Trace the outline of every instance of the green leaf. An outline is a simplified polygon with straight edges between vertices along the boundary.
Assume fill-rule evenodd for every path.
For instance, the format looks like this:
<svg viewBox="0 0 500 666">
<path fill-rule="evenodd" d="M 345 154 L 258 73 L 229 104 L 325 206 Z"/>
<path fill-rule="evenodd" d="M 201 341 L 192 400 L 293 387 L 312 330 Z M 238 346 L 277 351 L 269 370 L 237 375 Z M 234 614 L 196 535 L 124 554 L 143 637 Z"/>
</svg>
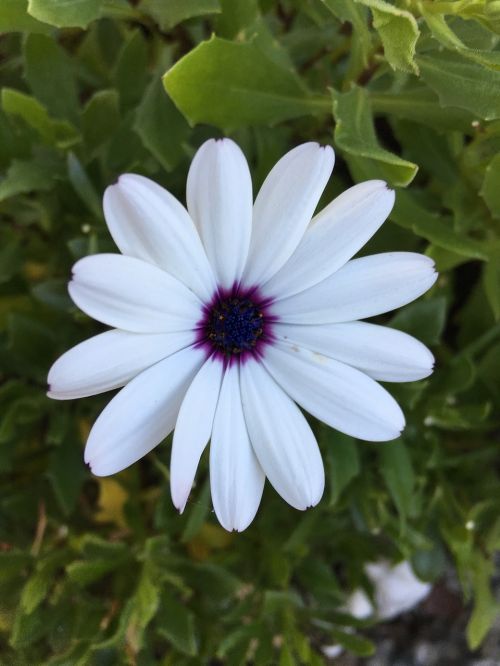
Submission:
<svg viewBox="0 0 500 666">
<path fill-rule="evenodd" d="M 82 201 L 88 208 L 91 213 L 97 218 L 102 218 L 102 210 L 101 201 L 86 171 L 74 153 L 69 152 L 67 158 L 67 165 L 69 181 Z"/>
<path fill-rule="evenodd" d="M 169 595 L 164 595 L 162 605 L 165 610 L 161 624 L 157 631 L 162 635 L 178 650 L 182 653 L 189 656 L 195 656 L 198 652 L 195 628 L 195 619 L 193 613 Z"/>
<path fill-rule="evenodd" d="M 373 24 L 380 36 L 384 49 L 385 56 L 393 69 L 414 73 L 418 73 L 418 67 L 414 59 L 416 44 L 420 34 L 417 22 L 413 15 L 404 9 L 400 9 L 384 0 L 357 0 L 356 1 L 371 8 L 373 16 Z"/>
<path fill-rule="evenodd" d="M 389 325 L 394 328 L 413 335 L 426 344 L 433 345 L 439 344 L 446 320 L 446 299 L 443 297 L 417 301 L 406 306 L 400 309 L 397 313 L 390 321 Z"/>
<path fill-rule="evenodd" d="M 68 578 L 81 587 L 85 587 L 97 581 L 110 572 L 117 568 L 120 563 L 115 560 L 96 560 L 91 561 L 81 560 L 75 560 L 67 566 L 66 571 Z"/>
<path fill-rule="evenodd" d="M 118 90 L 122 107 L 126 108 L 134 106 L 139 103 L 143 96 L 145 87 L 149 78 L 148 61 L 148 44 L 144 36 L 140 30 L 133 31 L 129 38 L 124 44 L 119 54 L 113 73 L 113 79 Z"/>
<path fill-rule="evenodd" d="M 485 559 L 478 554 L 476 558 L 473 575 L 474 599 L 474 605 L 472 613 L 466 629 L 467 642 L 471 650 L 477 649 L 480 645 L 493 624 L 499 611 L 499 606 L 496 602 L 491 590 L 489 578 L 492 572 L 492 567 Z"/>
<path fill-rule="evenodd" d="M 337 629 L 333 629 L 331 632 L 332 639 L 346 650 L 360 657 L 369 657 L 375 653 L 375 645 L 367 638 L 351 633 Z"/>
<path fill-rule="evenodd" d="M 188 520 L 180 538 L 181 543 L 187 543 L 197 535 L 206 519 L 210 509 L 210 490 L 209 479 L 206 480 L 196 500 L 193 504 L 189 514 Z"/>
<path fill-rule="evenodd" d="M 306 515 L 302 521 L 298 523 L 288 536 L 287 540 L 282 544 L 282 552 L 273 554 L 273 559 L 270 563 L 275 564 L 273 574 L 273 581 L 277 585 L 286 585 L 290 578 L 290 567 L 285 552 L 293 552 L 302 553 L 304 549 L 304 544 L 308 542 L 316 527 L 321 515 L 319 511 L 311 511 Z"/>
<path fill-rule="evenodd" d="M 310 113 L 314 106 L 314 102 L 295 73 L 279 65 L 259 50 L 254 43 L 236 43 L 214 37 L 210 41 L 202 42 L 173 66 L 163 77 L 165 88 L 176 105 L 192 124 L 203 122 L 211 124 L 225 130 L 231 130 L 246 125 L 271 124 Z"/>
<path fill-rule="evenodd" d="M 500 320 L 500 252 L 491 258 L 493 259 L 484 267 L 483 279 L 486 295 L 496 321 Z"/>
<path fill-rule="evenodd" d="M 281 649 L 280 654 L 279 663 L 278 661 L 278 666 L 297 666 L 297 662 L 294 657 L 291 648 L 285 643 Z"/>
<path fill-rule="evenodd" d="M 500 106 L 498 96 L 498 90 L 500 86 L 500 71 L 491 71 L 477 63 L 471 62 L 457 53 L 449 53 L 433 52 L 432 55 L 418 56 L 417 61 L 421 70 L 421 75 L 424 80 L 438 95 L 442 106 L 446 107 L 450 106 L 465 109 L 485 120 L 491 120 L 500 117 Z"/>
<path fill-rule="evenodd" d="M 365 8 L 356 4 L 350 0 L 322 0 L 331 12 L 335 16 L 342 21 L 347 21 L 351 23 L 353 31 L 349 59 L 349 63 L 345 77 L 347 81 L 356 80 L 363 70 L 368 67 L 372 53 L 373 47 L 372 35 L 368 27 L 368 13 Z"/>
<path fill-rule="evenodd" d="M 0 183 L 0 202 L 15 195 L 35 191 L 45 191 L 50 189 L 54 186 L 53 174 L 47 169 L 47 165 L 42 161 L 33 159 L 29 160 L 15 160 L 12 161 L 5 178 Z"/>
<path fill-rule="evenodd" d="M 254 623 L 250 622 L 248 625 L 239 627 L 223 636 L 222 639 L 217 647 L 217 657 L 223 659 L 234 651 L 238 647 L 242 648 L 243 654 L 246 654 L 248 645 L 258 632 L 258 626 Z"/>
<path fill-rule="evenodd" d="M 484 178 L 480 192 L 480 196 L 484 199 L 493 217 L 500 218 L 500 152 L 493 157 L 493 158 L 486 168 Z"/>
<path fill-rule="evenodd" d="M 47 25 L 41 23 L 27 13 L 27 0 L 3 0 L 0 4 L 0 32 L 16 32 L 20 31 L 46 34 L 50 32 L 51 28 Z"/>
<path fill-rule="evenodd" d="M 469 432 L 475 430 L 484 430 L 492 425 L 485 422 L 492 410 L 492 406 L 491 402 L 483 402 L 475 404 L 460 404 L 457 406 L 450 406 L 442 405 L 436 408 L 432 408 L 425 420 L 426 425 L 433 426 L 450 431 L 460 431 Z"/>
<path fill-rule="evenodd" d="M 343 93 L 333 92 L 333 111 L 336 123 L 334 136 L 336 146 L 346 153 L 365 160 L 382 179 L 387 180 L 390 184 L 406 186 L 412 181 L 418 170 L 418 166 L 403 159 L 381 147 L 378 141 L 374 128 L 369 98 L 367 92 L 359 87 L 354 87 L 349 93 Z"/>
<path fill-rule="evenodd" d="M 91 21 L 99 18 L 102 0 L 63 0 L 29 0 L 28 11 L 35 18 L 57 27 L 75 27 L 86 28 Z"/>
<path fill-rule="evenodd" d="M 259 9 L 257 0 L 220 0 L 220 5 L 222 12 L 217 18 L 216 25 L 216 33 L 220 36 L 229 39 L 233 39 L 241 32 L 254 25 L 259 16 Z"/>
<path fill-rule="evenodd" d="M 382 93 L 376 92 L 370 93 L 371 106 L 375 115 L 388 115 L 422 124 L 443 132 L 453 129 L 467 133 L 472 133 L 472 122 L 476 116 L 462 109 L 448 107 L 444 108 L 440 105 L 438 96 L 423 84 L 416 87 L 409 88 L 397 93 Z"/>
<path fill-rule="evenodd" d="M 43 281 L 38 283 L 33 287 L 32 292 L 33 296 L 42 303 L 58 310 L 65 312 L 71 311 L 73 304 L 68 294 L 67 287 L 67 283 L 66 279 L 58 279 L 56 278 Z"/>
<path fill-rule="evenodd" d="M 449 26 L 444 16 L 426 11 L 425 6 L 422 9 L 422 14 L 433 35 L 438 41 L 449 49 L 458 51 L 465 57 L 493 70 L 500 70 L 500 51 L 484 50 L 468 47 L 463 42 Z"/>
<path fill-rule="evenodd" d="M 167 31 L 183 21 L 190 18 L 207 14 L 219 13 L 221 10 L 220 4 L 218 0 L 167 0 L 142 0 L 139 7 L 140 10 L 150 15 L 159 25 L 161 29 Z"/>
<path fill-rule="evenodd" d="M 474 383 L 476 376 L 476 369 L 470 358 L 466 355 L 459 354 L 446 366 L 437 370 L 432 384 L 430 390 L 433 394 L 435 393 L 444 395 L 446 399 L 450 396 L 454 396 L 470 388 Z"/>
<path fill-rule="evenodd" d="M 480 11 L 476 13 L 474 11 L 474 5 L 471 7 L 472 15 L 486 25 L 491 30 L 500 35 L 500 5 L 499 0 L 491 0 L 483 7 L 481 7 Z"/>
<path fill-rule="evenodd" d="M 416 234 L 442 248 L 471 259 L 480 259 L 488 262 L 490 255 L 490 246 L 485 242 L 476 240 L 457 233 L 452 226 L 452 220 L 429 211 L 418 203 L 415 197 L 406 191 L 398 191 L 395 206 L 389 218 L 400 226 L 411 230 Z"/>
<path fill-rule="evenodd" d="M 23 256 L 21 247 L 18 239 L 15 237 L 9 240 L 5 239 L 0 248 L 0 284 L 6 283 L 15 275 L 22 265 Z M 5 181 L 0 183 L 0 202 L 2 198 L 1 192 Z"/>
<path fill-rule="evenodd" d="M 436 539 L 429 547 L 420 549 L 413 553 L 411 560 L 412 567 L 417 577 L 424 581 L 436 581 L 444 575 L 448 565 L 447 554 L 441 542 Z"/>
<path fill-rule="evenodd" d="M 23 370 L 35 376 L 41 376 L 45 380 L 48 363 L 54 357 L 54 349 L 56 336 L 54 329 L 35 316 L 33 312 L 28 315 L 13 311 L 8 315 L 9 350 L 13 355 L 19 357 L 24 365 L 19 365 Z"/>
<path fill-rule="evenodd" d="M 1 93 L 1 102 L 5 113 L 15 116 L 19 116 L 23 121 L 39 133 L 43 140 L 50 144 L 54 144 L 61 148 L 70 147 L 79 141 L 79 136 L 75 128 L 68 121 L 55 120 L 50 117 L 46 108 L 37 100 L 33 97 L 24 93 L 8 88 L 4 88 Z"/>
<path fill-rule="evenodd" d="M 83 135 L 86 149 L 90 155 L 95 154 L 104 143 L 109 140 L 120 121 L 119 108 L 119 97 L 116 90 L 101 90 L 95 93 L 88 101 L 83 111 L 82 122 Z"/>
<path fill-rule="evenodd" d="M 68 552 L 55 550 L 51 552 L 48 556 L 38 562 L 35 571 L 25 584 L 21 593 L 20 608 L 27 614 L 31 614 L 40 604 L 46 597 L 50 588 L 54 583 L 56 576 L 56 570 L 62 566 L 68 559 Z"/>
<path fill-rule="evenodd" d="M 4 583 L 10 579 L 14 579 L 20 576 L 24 573 L 27 566 L 31 564 L 32 558 L 29 553 L 14 549 L 6 552 L 0 550 L 0 583 Z"/>
<path fill-rule="evenodd" d="M 64 514 L 68 515 L 74 508 L 78 498 L 85 476 L 85 469 L 82 463 L 82 452 L 76 437 L 66 439 L 63 443 L 53 450 L 50 459 L 47 475 L 50 480 L 56 498 L 59 503 Z"/>
<path fill-rule="evenodd" d="M 412 463 L 404 442 L 400 439 L 382 444 L 379 449 L 380 470 L 398 510 L 403 524 L 405 524 L 407 516 L 411 514 L 413 507 L 413 500 L 415 480 Z"/>
<path fill-rule="evenodd" d="M 140 137 L 144 146 L 151 152 L 165 169 L 170 171 L 179 163 L 186 153 L 184 143 L 187 139 L 189 132 L 189 127 L 185 120 L 163 88 L 161 79 L 155 77 L 149 86 L 137 110 L 137 115 L 134 125 L 134 129 Z"/>
<path fill-rule="evenodd" d="M 51 572 L 42 570 L 34 573 L 27 582 L 22 591 L 20 602 L 20 606 L 24 611 L 25 613 L 30 614 L 41 602 L 45 597 L 53 580 Z"/>
<path fill-rule="evenodd" d="M 20 648 L 26 648 L 41 638 L 48 630 L 47 619 L 41 608 L 37 608 L 33 613 L 27 614 L 18 609 L 12 629 L 11 635 L 9 641 L 10 645 L 16 650 Z"/>
<path fill-rule="evenodd" d="M 160 604 L 160 587 L 155 575 L 155 568 L 147 561 L 143 567 L 137 588 L 134 595 L 131 600 L 131 612 L 127 628 L 127 642 L 131 644 L 132 648 L 137 651 L 142 648 L 144 640 L 144 633 L 146 628 L 155 616 Z"/>
<path fill-rule="evenodd" d="M 53 39 L 45 35 L 31 34 L 27 36 L 24 46 L 25 76 L 35 96 L 48 110 L 51 115 L 57 118 L 62 118 L 77 124 L 79 113 L 79 107 L 77 91 L 72 64 L 65 50 Z"/>
<path fill-rule="evenodd" d="M 322 439 L 326 439 L 328 468 L 331 487 L 329 505 L 333 506 L 339 499 L 343 490 L 347 487 L 351 480 L 359 474 L 360 470 L 360 464 L 359 455 L 356 443 L 354 439 L 341 433 L 328 430 Z"/>
</svg>

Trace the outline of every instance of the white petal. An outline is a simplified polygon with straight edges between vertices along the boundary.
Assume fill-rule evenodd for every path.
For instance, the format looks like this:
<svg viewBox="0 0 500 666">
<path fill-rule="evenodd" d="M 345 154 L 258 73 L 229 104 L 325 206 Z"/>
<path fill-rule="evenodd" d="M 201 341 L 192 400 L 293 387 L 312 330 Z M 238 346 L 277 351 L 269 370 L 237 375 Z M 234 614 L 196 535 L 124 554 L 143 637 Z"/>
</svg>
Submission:
<svg viewBox="0 0 500 666">
<path fill-rule="evenodd" d="M 174 431 L 170 468 L 171 492 L 173 503 L 182 514 L 194 480 L 200 458 L 211 436 L 213 422 L 222 380 L 224 367 L 221 361 L 212 356 L 205 362 L 188 389 L 181 406 Z"/>
<path fill-rule="evenodd" d="M 351 187 L 335 199 L 318 214 L 313 219 L 297 248 L 285 265 L 270 280 L 266 285 L 266 292 L 277 294 L 281 298 L 295 294 L 322 281 L 341 267 L 359 251 L 384 222 L 394 205 L 395 194 L 384 181 L 372 180 Z"/>
<path fill-rule="evenodd" d="M 189 212 L 199 231 L 208 256 L 219 282 L 223 287 L 228 288 L 240 280 L 247 256 L 250 240 L 252 217 L 252 186 L 251 177 L 246 159 L 239 147 L 229 139 L 207 141 L 200 148 L 192 161 L 187 180 L 187 203 Z"/>
<path fill-rule="evenodd" d="M 135 332 L 143 333 L 171 332 L 192 329 L 201 317 L 201 302 L 191 291 L 175 278 L 153 265 L 137 259 L 116 254 L 99 254 L 86 257 L 78 261 L 73 268 L 73 278 L 68 287 L 70 295 L 77 306 L 93 318 L 113 327 Z"/>
<path fill-rule="evenodd" d="M 173 429 L 182 400 L 189 385 L 205 358 L 205 352 L 190 346 L 157 363 L 140 374 L 123 388 L 111 401 L 97 419 L 90 433 L 85 451 L 85 460 L 90 466 L 93 473 L 98 476 L 107 476 L 124 469 L 144 456 L 162 441 Z"/>
<path fill-rule="evenodd" d="M 49 387 L 48 396 L 54 399 L 73 399 L 94 395 L 123 386 L 140 372 L 173 353 L 193 343 L 195 335 L 188 331 L 183 332 L 156 334 L 139 334 L 118 330 L 111 330 L 84 341 L 63 354 L 53 365 L 49 371 L 48 380 Z"/>
<path fill-rule="evenodd" d="M 329 659 L 335 659 L 343 653 L 344 649 L 341 645 L 335 644 L 330 645 L 326 645 L 321 647 L 322 653 Z"/>
<path fill-rule="evenodd" d="M 282 339 L 343 362 L 360 369 L 371 377 L 378 380 L 395 382 L 416 381 L 432 374 L 434 360 L 432 353 L 420 342 L 408 334 L 386 327 L 364 322 L 350 322 L 348 323 L 313 325 L 273 324 L 273 334 Z"/>
<path fill-rule="evenodd" d="M 347 600 L 345 611 L 357 619 L 365 619 L 372 615 L 375 610 L 371 601 L 367 594 L 361 589 L 359 588 L 354 590 Z"/>
<path fill-rule="evenodd" d="M 273 313 L 287 323 L 314 324 L 345 322 L 370 317 L 387 312 L 411 302 L 427 291 L 437 279 L 437 274 L 434 270 L 434 262 L 426 256 L 408 252 L 391 252 L 354 259 L 320 283 L 298 294 L 275 302 L 272 307 Z"/>
<path fill-rule="evenodd" d="M 210 453 L 210 476 L 212 500 L 217 517 L 226 530 L 242 531 L 252 522 L 260 503 L 264 485 L 265 477 L 250 443 L 242 407 L 239 379 L 238 365 L 231 365 L 227 369 L 223 380 L 214 421 Z"/>
<path fill-rule="evenodd" d="M 213 294 L 216 287 L 214 277 L 197 231 L 187 211 L 168 191 L 149 179 L 136 174 L 126 174 L 121 176 L 116 184 L 109 187 L 105 191 L 103 204 L 106 221 L 115 243 L 123 254 L 155 264 L 168 272 L 185 284 L 202 298 L 209 299 Z"/>
<path fill-rule="evenodd" d="M 259 362 L 250 361 L 241 366 L 240 370 L 245 418 L 253 448 L 264 472 L 275 489 L 289 504 L 300 510 L 316 505 L 321 499 L 324 488 L 324 470 L 320 452 L 312 430 L 297 406 L 276 383 L 266 370 Z"/>
<path fill-rule="evenodd" d="M 261 188 L 254 204 L 252 236 L 248 261 L 244 274 L 245 285 L 252 286 L 264 282 L 280 269 L 294 251 L 301 239 L 307 226 L 310 222 L 324 188 L 331 174 L 334 163 L 334 152 L 330 146 L 323 147 L 311 142 L 299 146 L 289 152 L 276 164 L 267 177 Z"/>
<path fill-rule="evenodd" d="M 377 614 L 380 619 L 388 620 L 411 609 L 423 600 L 429 593 L 432 588 L 431 584 L 419 580 L 414 574 L 408 561 L 404 561 L 395 566 L 390 565 L 385 561 L 365 564 L 365 570 L 368 577 L 374 585 Z"/>
<path fill-rule="evenodd" d="M 333 359 L 297 346 L 278 342 L 266 348 L 263 361 L 271 374 L 286 392 L 309 413 L 334 428 L 351 436 L 370 441 L 385 441 L 397 438 L 405 426 L 404 416 L 399 406 L 389 393 L 372 379 L 358 370 Z"/>
</svg>

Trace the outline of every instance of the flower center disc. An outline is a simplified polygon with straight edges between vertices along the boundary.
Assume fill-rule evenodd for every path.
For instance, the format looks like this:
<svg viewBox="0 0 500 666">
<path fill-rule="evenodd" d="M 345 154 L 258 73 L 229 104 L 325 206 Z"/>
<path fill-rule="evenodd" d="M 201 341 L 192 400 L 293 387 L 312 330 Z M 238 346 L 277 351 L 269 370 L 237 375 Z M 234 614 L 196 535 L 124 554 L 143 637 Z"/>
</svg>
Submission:
<svg viewBox="0 0 500 666">
<path fill-rule="evenodd" d="M 206 338 L 216 350 L 226 355 L 239 354 L 244 352 L 253 351 L 264 332 L 264 314 L 250 298 L 233 296 L 228 298 L 219 299 L 210 308 L 205 326 Z"/>
</svg>

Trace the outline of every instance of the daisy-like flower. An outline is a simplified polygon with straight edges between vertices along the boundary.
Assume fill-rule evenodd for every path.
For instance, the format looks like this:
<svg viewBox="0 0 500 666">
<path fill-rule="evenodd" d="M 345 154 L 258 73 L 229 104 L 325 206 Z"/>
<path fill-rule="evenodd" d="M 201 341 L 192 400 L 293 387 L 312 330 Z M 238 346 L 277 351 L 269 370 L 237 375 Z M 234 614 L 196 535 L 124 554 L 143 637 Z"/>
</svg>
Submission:
<svg viewBox="0 0 500 666">
<path fill-rule="evenodd" d="M 208 140 L 194 156 L 187 180 L 187 210 L 166 190 L 140 175 L 125 174 L 104 193 L 104 213 L 111 235 L 122 254 L 96 254 L 76 262 L 68 291 L 76 305 L 94 319 L 114 328 L 68 350 L 49 370 L 49 396 L 56 399 L 79 398 L 122 387 L 95 422 L 86 445 L 85 460 L 97 476 L 112 475 L 142 458 L 174 430 L 170 470 L 173 505 L 183 512 L 201 456 L 210 439 L 210 481 L 214 510 L 225 529 L 242 531 L 252 522 L 261 499 L 265 477 L 288 503 L 301 511 L 318 503 L 324 490 L 324 469 L 315 436 L 298 406 L 335 429 L 364 440 L 383 441 L 398 437 L 406 424 L 400 406 L 377 381 L 413 381 L 431 374 L 433 355 L 417 340 L 397 330 L 359 321 L 403 306 L 427 291 L 437 278 L 431 259 L 416 253 L 396 252 L 351 259 L 381 225 L 392 209 L 395 194 L 379 179 L 362 183 L 344 192 L 313 218 L 318 202 L 334 166 L 334 151 L 312 142 L 291 150 L 273 167 L 253 204 L 251 176 L 245 157 L 234 141 Z"/>
<path fill-rule="evenodd" d="M 353 591 L 342 610 L 348 613 L 357 619 L 366 619 L 373 615 L 379 621 L 388 621 L 414 608 L 428 596 L 432 589 L 432 585 L 416 577 L 408 561 L 403 561 L 395 565 L 383 560 L 377 562 L 367 563 L 364 568 L 366 575 L 372 584 L 374 604 L 363 589 L 359 588 Z M 337 644 L 324 646 L 321 651 L 329 658 L 335 658 L 343 652 L 343 647 Z M 353 633 L 352 628 L 346 627 L 347 633 Z"/>
</svg>

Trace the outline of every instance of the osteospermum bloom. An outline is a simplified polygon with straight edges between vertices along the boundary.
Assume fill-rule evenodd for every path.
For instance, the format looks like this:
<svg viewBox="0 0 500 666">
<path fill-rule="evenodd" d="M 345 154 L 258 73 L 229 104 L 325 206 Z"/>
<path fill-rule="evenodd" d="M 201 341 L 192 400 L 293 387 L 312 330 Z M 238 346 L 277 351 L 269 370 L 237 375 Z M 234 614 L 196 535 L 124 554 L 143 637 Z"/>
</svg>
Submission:
<svg viewBox="0 0 500 666">
<path fill-rule="evenodd" d="M 373 603 L 364 590 L 359 588 L 353 591 L 342 610 L 348 613 L 357 619 L 365 619 L 373 615 L 380 621 L 388 621 L 412 609 L 428 596 L 432 588 L 431 584 L 423 581 L 416 577 L 408 561 L 402 561 L 395 566 L 384 560 L 376 562 L 368 563 L 364 567 L 366 575 L 373 587 Z M 323 653 L 329 658 L 335 658 L 343 652 L 342 646 L 335 644 L 322 647 Z M 352 632 L 351 628 L 347 627 L 348 634 Z"/>
<path fill-rule="evenodd" d="M 49 373 L 49 396 L 58 399 L 79 398 L 122 387 L 95 422 L 85 448 L 85 460 L 98 477 L 113 474 L 139 460 L 174 430 L 170 469 L 172 501 L 180 511 L 184 509 L 202 453 L 210 440 L 210 477 L 213 508 L 225 529 L 245 530 L 254 517 L 262 496 L 265 477 L 287 502 L 301 511 L 318 503 L 324 490 L 324 469 L 316 439 L 299 406 L 335 429 L 364 440 L 381 441 L 397 438 L 406 424 L 400 406 L 377 381 L 414 381 L 432 373 L 433 356 L 420 342 L 402 332 L 357 320 L 378 315 L 408 303 L 429 289 L 437 277 L 430 259 L 417 253 L 395 252 L 351 259 L 381 225 L 392 209 L 395 194 L 379 179 L 362 183 L 344 192 L 313 218 L 318 202 L 334 166 L 334 151 L 312 142 L 301 145 L 287 153 L 270 172 L 253 203 L 250 171 L 242 151 L 229 139 L 203 143 L 192 161 L 187 182 L 187 210 L 166 190 L 143 176 L 126 174 L 104 192 L 104 213 L 111 235 L 122 254 L 96 254 L 76 262 L 68 291 L 76 305 L 94 319 L 114 328 L 73 347 L 56 362 Z"/>
</svg>

